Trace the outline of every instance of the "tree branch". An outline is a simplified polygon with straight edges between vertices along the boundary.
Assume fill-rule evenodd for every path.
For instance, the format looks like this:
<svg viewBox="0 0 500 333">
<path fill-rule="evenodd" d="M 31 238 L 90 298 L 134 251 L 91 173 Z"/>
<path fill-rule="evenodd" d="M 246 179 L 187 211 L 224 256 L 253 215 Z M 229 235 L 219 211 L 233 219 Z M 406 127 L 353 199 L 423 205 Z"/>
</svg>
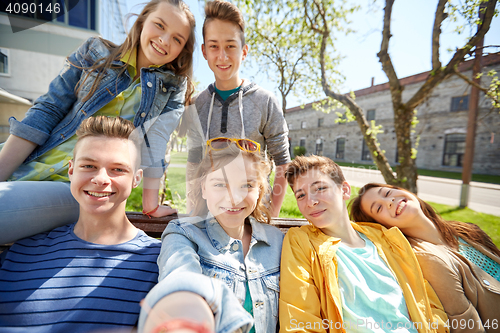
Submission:
<svg viewBox="0 0 500 333">
<path fill-rule="evenodd" d="M 445 20 L 447 16 L 444 12 L 446 4 L 449 0 L 439 0 L 435 15 L 432 37 L 432 69 L 435 70 L 439 69 L 441 67 L 439 46 L 440 47 L 441 24 Z"/>
<path fill-rule="evenodd" d="M 401 105 L 402 101 L 402 88 L 401 86 L 390 57 L 389 52 L 388 54 L 389 41 L 392 36 L 390 31 L 391 27 L 391 22 L 392 8 L 395 0 L 386 0 L 386 6 L 384 9 L 384 28 L 383 26 L 381 49 L 377 55 L 382 65 L 383 70 L 388 78 L 392 97 L 394 110 L 397 110 L 399 105 Z"/>
</svg>

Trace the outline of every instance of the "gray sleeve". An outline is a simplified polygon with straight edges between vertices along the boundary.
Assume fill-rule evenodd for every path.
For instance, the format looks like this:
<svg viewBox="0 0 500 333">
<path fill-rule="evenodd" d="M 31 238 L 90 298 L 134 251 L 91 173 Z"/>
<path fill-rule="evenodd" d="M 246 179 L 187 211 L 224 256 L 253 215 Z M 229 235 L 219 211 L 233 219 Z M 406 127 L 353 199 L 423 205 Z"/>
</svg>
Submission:
<svg viewBox="0 0 500 333">
<path fill-rule="evenodd" d="M 288 129 L 283 112 L 275 96 L 271 94 L 270 95 L 267 101 L 267 120 L 263 132 L 267 147 L 268 152 L 272 157 L 276 165 L 282 165 L 291 162 L 289 150 Z"/>
</svg>

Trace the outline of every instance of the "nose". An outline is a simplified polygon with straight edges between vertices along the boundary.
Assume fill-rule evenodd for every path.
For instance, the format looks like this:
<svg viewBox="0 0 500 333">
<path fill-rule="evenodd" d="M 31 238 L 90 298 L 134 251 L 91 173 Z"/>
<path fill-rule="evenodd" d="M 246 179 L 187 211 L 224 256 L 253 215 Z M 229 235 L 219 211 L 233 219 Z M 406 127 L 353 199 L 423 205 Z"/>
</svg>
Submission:
<svg viewBox="0 0 500 333">
<path fill-rule="evenodd" d="M 230 201 L 233 206 L 233 207 L 238 205 L 239 204 L 244 200 L 248 193 L 248 190 L 244 188 L 232 187 L 227 186 L 227 193 L 226 191 L 228 201 Z"/>
<path fill-rule="evenodd" d="M 110 179 L 107 173 L 106 169 L 103 168 L 99 169 L 95 175 L 90 181 L 99 186 L 105 185 L 110 183 Z"/>
<path fill-rule="evenodd" d="M 318 204 L 318 200 L 316 199 L 314 195 L 309 194 L 308 196 L 307 194 L 307 204 L 309 207 L 313 207 L 317 205 Z"/>
<path fill-rule="evenodd" d="M 395 201 L 395 199 L 393 198 L 387 198 L 385 199 L 387 204 L 389 208 L 391 208 Z"/>
<path fill-rule="evenodd" d="M 218 56 L 219 60 L 222 61 L 226 60 L 227 58 L 227 54 L 225 48 L 220 48 L 220 50 Z"/>
<path fill-rule="evenodd" d="M 159 42 L 164 46 L 168 46 L 169 44 L 170 37 L 168 33 L 165 33 L 165 34 L 159 37 Z"/>
</svg>

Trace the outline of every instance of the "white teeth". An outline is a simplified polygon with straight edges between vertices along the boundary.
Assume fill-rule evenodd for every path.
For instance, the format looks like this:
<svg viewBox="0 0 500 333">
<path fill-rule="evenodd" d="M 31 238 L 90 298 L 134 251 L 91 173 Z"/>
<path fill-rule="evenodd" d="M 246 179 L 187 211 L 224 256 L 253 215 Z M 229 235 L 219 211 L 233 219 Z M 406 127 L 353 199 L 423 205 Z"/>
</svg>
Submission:
<svg viewBox="0 0 500 333">
<path fill-rule="evenodd" d="M 219 68 L 224 69 L 226 69 L 230 67 L 231 66 L 219 66 Z"/>
<path fill-rule="evenodd" d="M 153 48 L 157 51 L 163 54 L 164 56 L 166 53 L 166 52 L 162 50 L 154 43 L 152 43 Z"/>
<path fill-rule="evenodd" d="M 87 191 L 88 194 L 95 197 L 106 197 L 111 195 L 113 193 L 107 193 L 95 192 Z"/>
<path fill-rule="evenodd" d="M 406 202 L 405 201 L 401 201 L 397 208 L 396 213 L 396 215 L 399 215 L 404 207 L 406 206 Z"/>
<path fill-rule="evenodd" d="M 235 209 L 231 208 L 224 208 L 225 210 L 233 212 L 236 212 L 241 210 L 241 208 L 233 208 Z"/>
</svg>

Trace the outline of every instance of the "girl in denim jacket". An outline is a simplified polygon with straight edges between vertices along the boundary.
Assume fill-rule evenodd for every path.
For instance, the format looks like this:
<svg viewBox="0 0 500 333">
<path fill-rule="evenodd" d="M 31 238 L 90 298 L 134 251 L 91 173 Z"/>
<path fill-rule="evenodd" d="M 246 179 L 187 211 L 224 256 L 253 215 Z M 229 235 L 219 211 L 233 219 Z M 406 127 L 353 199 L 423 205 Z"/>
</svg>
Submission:
<svg viewBox="0 0 500 333">
<path fill-rule="evenodd" d="M 186 103 L 193 90 L 190 77 L 192 70 L 192 56 L 195 40 L 195 20 L 187 5 L 181 0 L 151 0 L 142 10 L 123 44 L 119 46 L 101 38 L 90 38 L 66 59 L 63 69 L 51 83 L 46 94 L 37 99 L 21 122 L 10 118 L 10 136 L 0 150 L 0 244 L 9 242 L 54 228 L 77 220 L 79 209 L 69 190 L 68 165 L 76 139 L 74 134 L 82 121 L 88 117 L 100 115 L 119 116 L 132 121 L 144 138 L 141 166 L 144 170 L 143 197 L 143 211 L 151 216 L 164 216 L 175 212 L 169 206 L 158 206 L 158 196 L 159 181 L 166 167 L 164 157 L 170 135 L 177 125 Z M 102 196 L 113 195 L 103 192 Z"/>
<path fill-rule="evenodd" d="M 170 222 L 162 236 L 162 246 L 159 258 L 159 282 L 146 297 L 139 323 L 139 332 L 149 332 L 161 330 L 167 331 L 174 327 L 190 328 L 197 332 L 203 332 L 210 327 L 216 332 L 233 332 L 239 330 L 243 332 L 271 333 L 276 331 L 278 315 L 279 283 L 279 272 L 283 234 L 278 228 L 269 225 L 270 215 L 262 200 L 269 189 L 268 183 L 269 165 L 258 153 L 241 150 L 249 150 L 244 142 L 259 146 L 249 140 L 237 140 L 235 145 L 226 139 L 226 148 L 222 150 L 210 149 L 197 170 L 194 187 L 197 199 L 195 210 L 197 216 Z M 179 320 L 178 317 L 190 318 L 194 321 Z"/>
</svg>

